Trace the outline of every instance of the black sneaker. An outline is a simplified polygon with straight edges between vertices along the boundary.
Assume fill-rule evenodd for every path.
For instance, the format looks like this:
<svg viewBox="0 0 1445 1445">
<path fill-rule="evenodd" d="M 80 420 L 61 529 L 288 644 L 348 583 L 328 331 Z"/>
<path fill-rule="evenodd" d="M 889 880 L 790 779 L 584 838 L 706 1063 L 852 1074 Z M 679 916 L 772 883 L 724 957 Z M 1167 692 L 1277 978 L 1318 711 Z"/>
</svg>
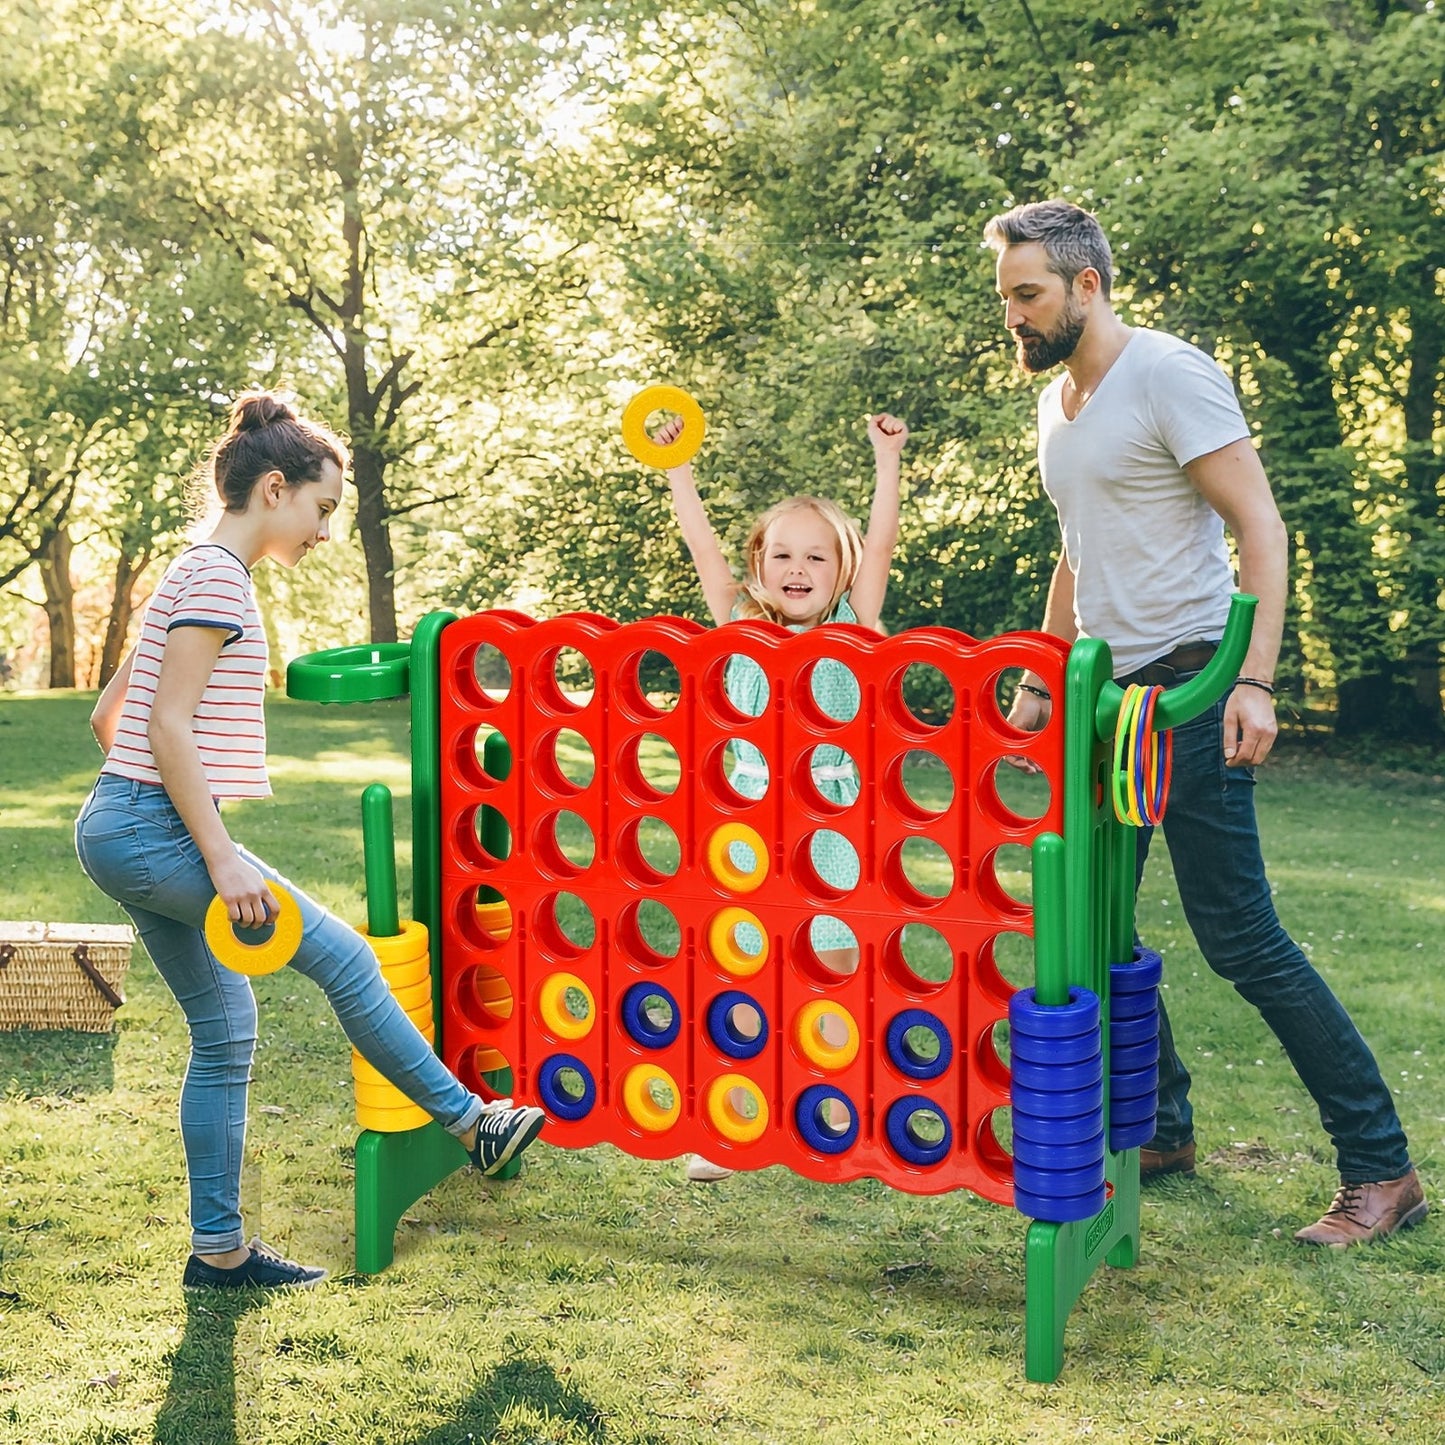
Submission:
<svg viewBox="0 0 1445 1445">
<path fill-rule="evenodd" d="M 183 1275 L 182 1285 L 184 1289 L 311 1289 L 326 1277 L 328 1272 L 322 1268 L 302 1265 L 284 1258 L 276 1251 L 256 1237 L 249 1244 L 250 1258 L 231 1268 L 221 1268 L 208 1264 L 193 1254 L 188 1258 Z"/>
<path fill-rule="evenodd" d="M 512 1107 L 511 1099 L 502 1099 L 487 1105 L 478 1122 L 476 1141 L 470 1152 L 472 1163 L 484 1175 L 493 1175 L 530 1144 L 540 1132 L 545 1122 L 544 1110 L 534 1106 Z"/>
</svg>

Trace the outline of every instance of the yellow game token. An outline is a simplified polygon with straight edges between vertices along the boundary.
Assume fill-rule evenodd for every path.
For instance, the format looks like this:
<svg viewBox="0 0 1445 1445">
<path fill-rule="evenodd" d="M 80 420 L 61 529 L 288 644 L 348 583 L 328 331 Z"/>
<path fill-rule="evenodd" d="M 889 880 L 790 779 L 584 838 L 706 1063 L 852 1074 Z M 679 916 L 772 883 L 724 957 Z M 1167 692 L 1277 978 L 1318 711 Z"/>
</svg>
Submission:
<svg viewBox="0 0 1445 1445">
<path fill-rule="evenodd" d="M 206 912 L 204 931 L 207 943 L 218 960 L 228 968 L 247 975 L 258 976 L 275 972 L 288 964 L 294 956 L 302 940 L 303 924 L 299 908 L 289 893 L 272 881 L 269 889 L 280 904 L 280 913 L 275 917 L 272 935 L 265 942 L 253 945 L 242 942 L 236 935 L 224 901 L 217 895 Z"/>
<path fill-rule="evenodd" d="M 645 388 L 634 396 L 624 409 L 621 422 L 622 439 L 630 453 L 641 463 L 664 470 L 682 465 L 693 457 L 701 446 L 706 430 L 705 418 L 700 406 L 686 391 L 670 385 L 655 385 Z M 676 440 L 666 446 L 655 443 L 646 431 L 646 419 L 658 410 L 674 412 L 682 419 L 683 428 Z"/>
</svg>

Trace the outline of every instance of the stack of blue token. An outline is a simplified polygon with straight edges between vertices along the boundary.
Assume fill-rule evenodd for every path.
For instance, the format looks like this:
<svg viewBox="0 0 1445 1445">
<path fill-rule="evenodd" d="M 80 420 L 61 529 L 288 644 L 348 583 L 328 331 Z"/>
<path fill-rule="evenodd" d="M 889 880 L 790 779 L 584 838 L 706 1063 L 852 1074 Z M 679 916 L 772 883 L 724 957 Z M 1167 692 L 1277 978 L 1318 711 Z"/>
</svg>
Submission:
<svg viewBox="0 0 1445 1445">
<path fill-rule="evenodd" d="M 1115 1152 L 1147 1144 L 1153 1137 L 1156 1128 L 1159 1053 L 1158 988 L 1163 969 L 1159 954 L 1138 946 L 1130 963 L 1110 965 L 1109 1147 Z"/>
<path fill-rule="evenodd" d="M 1038 1220 L 1065 1222 L 1090 1218 L 1102 1209 L 1106 1200 L 1103 1051 L 1098 996 L 1087 989 L 1072 988 L 1066 1005 L 1040 1006 L 1032 989 L 1019 990 L 1011 999 L 1009 1013 L 1011 1058 L 1015 1203 L 1020 1212 Z"/>
</svg>

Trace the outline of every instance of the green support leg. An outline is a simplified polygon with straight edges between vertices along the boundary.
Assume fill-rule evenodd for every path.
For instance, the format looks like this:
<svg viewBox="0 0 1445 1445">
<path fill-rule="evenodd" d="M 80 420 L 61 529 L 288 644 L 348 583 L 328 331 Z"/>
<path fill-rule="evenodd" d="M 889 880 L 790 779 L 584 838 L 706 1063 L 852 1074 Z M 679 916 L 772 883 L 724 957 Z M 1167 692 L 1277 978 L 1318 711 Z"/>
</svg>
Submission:
<svg viewBox="0 0 1445 1445">
<path fill-rule="evenodd" d="M 1139 1188 L 1136 1150 L 1109 1156 L 1106 1173 L 1114 1192 L 1102 1211 L 1091 1219 L 1063 1224 L 1032 1222 L 1026 1238 L 1026 1322 L 1025 1373 L 1028 1380 L 1047 1383 L 1057 1379 L 1063 1367 L 1065 1330 L 1069 1314 L 1101 1260 L 1118 1267 L 1130 1267 L 1137 1262 L 1139 1245 Z"/>
<path fill-rule="evenodd" d="M 459 1141 L 435 1122 L 396 1134 L 362 1130 L 357 1140 L 355 1162 L 355 1247 L 357 1272 L 373 1275 L 385 1269 L 394 1259 L 394 1233 L 403 1213 L 445 1178 L 467 1163 L 467 1156 Z"/>
</svg>

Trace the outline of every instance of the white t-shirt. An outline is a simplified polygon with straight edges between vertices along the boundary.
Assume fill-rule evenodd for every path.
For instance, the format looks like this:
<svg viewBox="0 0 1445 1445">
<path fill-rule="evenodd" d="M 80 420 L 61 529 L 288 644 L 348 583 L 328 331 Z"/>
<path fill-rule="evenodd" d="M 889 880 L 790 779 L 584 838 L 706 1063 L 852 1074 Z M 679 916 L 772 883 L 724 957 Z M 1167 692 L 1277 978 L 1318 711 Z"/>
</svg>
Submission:
<svg viewBox="0 0 1445 1445">
<path fill-rule="evenodd" d="M 171 564 L 146 609 L 115 737 L 101 771 L 148 783 L 162 783 L 148 740 L 148 727 L 166 640 L 172 629 L 189 626 L 214 628 L 226 632 L 219 656 L 192 718 L 192 727 L 204 772 L 213 798 L 266 797 L 271 793 L 265 762 L 264 690 L 268 658 L 266 639 L 254 599 L 249 571 L 231 551 L 209 542 L 187 550 Z"/>
<path fill-rule="evenodd" d="M 1044 489 L 1058 511 L 1067 562 L 1074 574 L 1075 620 L 1080 635 L 1109 642 L 1116 677 L 1163 656 L 1181 643 L 1221 637 L 1235 585 L 1222 520 L 1182 471 L 1187 463 L 1250 435 L 1229 378 L 1212 359 L 1192 345 L 1156 330 L 1134 329 L 1124 349 L 1074 420 L 1067 420 L 1062 407 L 1063 373 L 1052 381 L 1039 398 L 1039 462 Z"/>
</svg>

